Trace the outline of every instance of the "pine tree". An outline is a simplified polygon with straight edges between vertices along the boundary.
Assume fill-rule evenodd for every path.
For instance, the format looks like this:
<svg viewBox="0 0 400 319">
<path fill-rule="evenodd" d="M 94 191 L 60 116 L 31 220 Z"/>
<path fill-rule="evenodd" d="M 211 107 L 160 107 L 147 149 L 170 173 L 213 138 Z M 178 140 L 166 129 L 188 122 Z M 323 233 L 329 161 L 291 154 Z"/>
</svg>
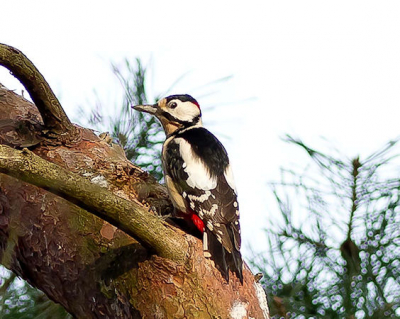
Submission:
<svg viewBox="0 0 400 319">
<path fill-rule="evenodd" d="M 393 166 L 393 160 L 397 157 L 396 148 L 398 140 L 390 142 L 382 149 L 364 159 L 357 158 L 347 159 L 342 154 L 330 155 L 324 154 L 306 145 L 300 140 L 287 136 L 287 141 L 300 147 L 307 152 L 311 160 L 309 168 L 303 173 L 293 170 L 282 170 L 282 181 L 271 185 L 280 210 L 280 220 L 271 218 L 270 225 L 266 232 L 270 253 L 256 255 L 252 262 L 254 267 L 264 273 L 263 281 L 267 293 L 273 318 L 393 318 L 400 316 L 400 205 L 399 201 L 400 181 L 398 174 L 399 170 Z"/>
</svg>

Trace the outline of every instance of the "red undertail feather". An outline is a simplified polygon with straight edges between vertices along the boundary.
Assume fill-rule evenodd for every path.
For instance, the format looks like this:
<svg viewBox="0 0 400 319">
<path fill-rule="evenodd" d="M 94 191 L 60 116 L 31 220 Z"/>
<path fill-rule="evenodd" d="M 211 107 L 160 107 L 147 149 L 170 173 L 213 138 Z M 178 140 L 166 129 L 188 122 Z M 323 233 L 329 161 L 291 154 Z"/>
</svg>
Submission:
<svg viewBox="0 0 400 319">
<path fill-rule="evenodd" d="M 243 284 L 242 263 L 242 258 L 239 250 L 234 247 L 232 252 L 227 251 L 226 249 L 217 238 L 215 234 L 207 228 L 205 228 L 204 223 L 197 214 L 193 211 L 189 209 L 185 214 L 181 212 L 178 214 L 186 220 L 193 223 L 196 227 L 202 234 L 206 231 L 206 236 L 208 241 L 207 245 L 209 254 L 215 262 L 216 266 L 221 272 L 226 281 L 229 282 L 229 271 L 234 271 L 242 284 Z M 228 226 L 227 232 L 231 242 L 234 243 L 235 239 L 233 230 Z"/>
<path fill-rule="evenodd" d="M 180 212 L 178 214 L 179 216 L 184 218 L 187 221 L 194 224 L 195 226 L 201 233 L 202 234 L 204 233 L 205 227 L 204 223 L 197 214 L 193 211 L 189 209 L 186 213 Z"/>
<path fill-rule="evenodd" d="M 202 234 L 204 231 L 204 223 L 198 216 L 198 215 L 193 212 L 190 212 L 190 218 L 191 220 L 197 228 Z"/>
</svg>

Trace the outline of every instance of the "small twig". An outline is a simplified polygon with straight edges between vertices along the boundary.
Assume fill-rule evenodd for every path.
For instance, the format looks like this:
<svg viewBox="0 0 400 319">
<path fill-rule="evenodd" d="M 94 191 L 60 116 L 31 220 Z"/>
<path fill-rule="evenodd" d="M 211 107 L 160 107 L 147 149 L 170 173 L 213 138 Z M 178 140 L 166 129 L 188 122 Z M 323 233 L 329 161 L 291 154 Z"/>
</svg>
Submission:
<svg viewBox="0 0 400 319">
<path fill-rule="evenodd" d="M 358 207 L 358 200 L 357 183 L 359 176 L 359 170 L 362 165 L 360 162 L 358 157 L 352 161 L 353 172 L 352 173 L 352 187 L 351 185 L 352 191 L 352 199 L 351 197 L 352 202 L 352 206 L 350 215 L 348 228 L 347 239 L 350 239 L 352 230 L 354 215 Z"/>
</svg>

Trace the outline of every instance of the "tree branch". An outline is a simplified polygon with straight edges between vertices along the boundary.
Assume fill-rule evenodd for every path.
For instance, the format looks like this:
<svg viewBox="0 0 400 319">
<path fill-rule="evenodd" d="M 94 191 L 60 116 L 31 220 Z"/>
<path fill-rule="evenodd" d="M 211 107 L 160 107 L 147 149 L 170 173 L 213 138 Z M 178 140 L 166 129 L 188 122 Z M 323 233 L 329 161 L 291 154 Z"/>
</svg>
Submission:
<svg viewBox="0 0 400 319">
<path fill-rule="evenodd" d="M 149 212 L 136 200 L 126 200 L 113 194 L 110 188 L 129 194 L 134 194 L 138 200 L 144 199 L 149 203 L 165 202 L 164 191 L 154 187 L 154 181 L 146 174 L 137 170 L 116 150 L 107 146 L 87 129 L 77 129 L 71 124 L 47 83 L 29 60 L 14 48 L 0 44 L 0 64 L 10 69 L 25 86 L 36 104 L 37 109 L 22 99 L 9 92 L 3 92 L 12 99 L 0 98 L 0 118 L 10 124 L 3 130 L 2 139 L 10 145 L 18 147 L 26 146 L 25 128 L 40 139 L 26 145 L 34 146 L 35 154 L 26 149 L 19 151 L 5 145 L 0 145 L 0 254 L 8 257 L 10 268 L 17 274 L 45 292 L 50 298 L 60 303 L 77 318 L 96 318 L 100 317 L 131 318 L 163 316 L 176 318 L 180 317 L 227 318 L 236 310 L 254 318 L 268 318 L 268 312 L 265 297 L 261 285 L 254 282 L 254 277 L 248 268 L 244 268 L 244 285 L 233 277 L 227 284 L 211 261 L 205 258 L 201 242 L 170 226 Z M 89 179 L 60 167 L 52 161 L 78 172 L 102 172 L 112 186 L 104 188 L 95 183 L 95 178 Z M 13 124 L 23 121 L 35 124 L 41 112 L 46 127 L 56 143 L 41 140 L 49 135 L 40 126 L 30 125 L 21 127 Z M 121 230 L 110 235 L 106 229 L 110 226 L 102 220 L 107 221 Z M 61 200 L 41 189 L 47 190 L 70 201 Z M 78 137 L 80 142 L 65 147 L 65 142 L 72 142 Z M 78 206 L 100 218 L 92 218 Z M 151 249 L 161 257 L 148 254 Z M 19 180 L 38 186 L 39 190 Z M 141 242 L 146 250 L 128 235 Z"/>
<path fill-rule="evenodd" d="M 138 203 L 126 200 L 113 194 L 109 190 L 93 183 L 89 180 L 43 159 L 26 149 L 19 151 L 4 145 L 0 145 L 0 172 L 9 175 L 47 190 L 68 200 L 117 227 L 133 237 L 148 247 L 152 248 L 159 256 L 182 262 L 186 257 L 188 246 L 186 240 L 159 218 L 150 213 Z"/>
<path fill-rule="evenodd" d="M 76 129 L 67 116 L 60 103 L 47 82 L 42 75 L 30 60 L 19 50 L 10 46 L 0 43 L 0 64 L 6 68 L 24 85 L 38 109 L 43 119 L 45 127 L 52 132 L 59 134 L 65 134 L 74 135 Z"/>
</svg>

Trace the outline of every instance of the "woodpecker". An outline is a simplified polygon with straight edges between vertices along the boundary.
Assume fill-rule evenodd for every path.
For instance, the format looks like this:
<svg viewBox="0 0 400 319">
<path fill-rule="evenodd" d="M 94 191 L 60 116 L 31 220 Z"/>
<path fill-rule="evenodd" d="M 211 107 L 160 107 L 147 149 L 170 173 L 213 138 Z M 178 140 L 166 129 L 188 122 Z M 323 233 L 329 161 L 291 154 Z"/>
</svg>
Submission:
<svg viewBox="0 0 400 319">
<path fill-rule="evenodd" d="M 200 105 L 192 96 L 185 94 L 167 96 L 154 105 L 143 105 L 133 106 L 135 110 L 149 113 L 157 117 L 163 126 L 166 136 L 162 151 L 162 160 L 165 182 L 176 213 L 192 221 L 203 235 L 203 245 L 205 257 L 211 257 L 224 278 L 229 282 L 229 270 L 234 271 L 243 285 L 243 279 L 242 270 L 243 264 L 240 250 L 241 242 L 237 193 L 229 160 L 226 150 L 219 140 L 203 126 Z"/>
</svg>

